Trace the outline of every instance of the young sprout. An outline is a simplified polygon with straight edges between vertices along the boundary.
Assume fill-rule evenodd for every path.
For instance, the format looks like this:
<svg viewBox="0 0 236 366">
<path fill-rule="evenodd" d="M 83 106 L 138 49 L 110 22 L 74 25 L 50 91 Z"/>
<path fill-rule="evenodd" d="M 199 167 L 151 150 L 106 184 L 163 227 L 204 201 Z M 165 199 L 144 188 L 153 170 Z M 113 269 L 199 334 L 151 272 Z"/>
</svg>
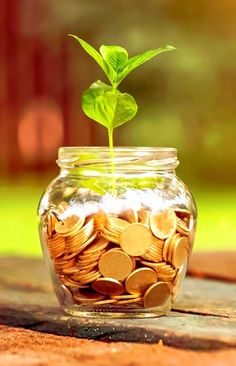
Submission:
<svg viewBox="0 0 236 366">
<path fill-rule="evenodd" d="M 136 115 L 138 108 L 134 97 L 127 93 L 123 93 L 117 89 L 121 82 L 130 72 L 149 60 L 161 53 L 176 49 L 169 45 L 164 46 L 156 49 L 150 50 L 130 58 L 126 49 L 122 47 L 113 45 L 108 46 L 104 45 L 100 47 L 99 52 L 89 44 L 77 36 L 70 34 L 70 36 L 77 40 L 86 52 L 97 62 L 104 72 L 110 82 L 110 86 L 98 80 L 94 83 L 83 93 L 82 100 L 82 109 L 87 116 L 107 128 L 108 132 L 109 146 L 112 151 L 113 149 L 113 132 L 115 128 L 129 121 Z"/>
</svg>

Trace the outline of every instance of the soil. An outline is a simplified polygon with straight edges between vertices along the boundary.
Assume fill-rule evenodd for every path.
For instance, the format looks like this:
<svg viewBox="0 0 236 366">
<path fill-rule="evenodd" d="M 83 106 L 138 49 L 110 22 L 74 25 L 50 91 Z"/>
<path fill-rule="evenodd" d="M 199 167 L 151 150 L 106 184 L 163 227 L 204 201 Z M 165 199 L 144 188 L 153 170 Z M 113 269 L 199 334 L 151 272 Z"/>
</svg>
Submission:
<svg viewBox="0 0 236 366">
<path fill-rule="evenodd" d="M 16 328 L 0 325 L 0 365 L 3 366 L 67 366 L 109 366 L 113 365 L 120 366 L 176 366 L 203 366 L 207 365 L 222 366 L 232 366 L 236 365 L 236 349 L 228 349 L 216 351 L 200 352 L 177 349 L 165 346 L 161 341 L 157 344 L 140 344 L 120 342 L 114 343 L 106 343 L 104 342 L 45 334 L 20 328 Z"/>
</svg>

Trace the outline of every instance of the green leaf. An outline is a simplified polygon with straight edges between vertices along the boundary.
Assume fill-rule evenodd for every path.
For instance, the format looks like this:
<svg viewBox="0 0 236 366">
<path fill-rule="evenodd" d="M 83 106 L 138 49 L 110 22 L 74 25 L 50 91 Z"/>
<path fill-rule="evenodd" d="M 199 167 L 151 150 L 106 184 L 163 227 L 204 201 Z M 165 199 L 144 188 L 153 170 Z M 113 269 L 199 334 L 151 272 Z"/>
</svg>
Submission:
<svg viewBox="0 0 236 366">
<path fill-rule="evenodd" d="M 133 118 L 136 114 L 138 109 L 135 99 L 129 94 L 128 93 L 125 93 L 117 95 L 117 103 L 115 113 L 113 120 L 113 128 L 115 128 L 127 122 Z"/>
<path fill-rule="evenodd" d="M 80 38 L 75 35 L 69 34 L 69 36 L 74 38 L 78 42 L 79 42 L 83 49 L 96 61 L 105 73 L 111 82 L 116 79 L 117 76 L 116 73 L 111 66 L 112 65 L 107 64 L 101 55 L 96 49 L 86 42 Z"/>
<path fill-rule="evenodd" d="M 113 117 L 114 116 L 110 116 L 109 110 L 109 106 L 108 101 L 110 102 L 112 110 L 114 109 L 112 97 L 108 94 L 105 104 L 104 99 L 104 94 L 108 92 L 111 93 L 112 87 L 100 81 L 97 81 L 90 86 L 83 94 L 82 99 L 82 107 L 85 114 L 90 118 L 101 124 L 106 127 L 110 122 Z M 107 112 L 104 108 L 108 108 Z"/>
<path fill-rule="evenodd" d="M 110 46 L 102 45 L 100 48 L 100 52 L 102 56 L 106 63 L 110 65 L 115 72 L 118 73 L 127 63 L 128 59 L 128 55 L 127 51 L 123 47 L 117 46 Z"/>
<path fill-rule="evenodd" d="M 121 82 L 130 72 L 149 60 L 161 53 L 173 50 L 175 50 L 175 48 L 169 45 L 165 45 L 167 46 L 162 47 L 152 50 L 147 51 L 141 54 L 135 56 L 129 59 L 127 63 L 120 72 L 118 76 L 117 77 L 117 84 Z"/>
<path fill-rule="evenodd" d="M 111 131 L 115 128 L 119 126 L 133 118 L 137 112 L 137 105 L 133 97 L 126 93 L 122 93 L 118 90 L 111 87 L 100 81 L 97 81 L 90 86 L 83 94 L 82 99 L 82 107 L 85 114 L 90 118 L 94 120 L 104 126 Z"/>
</svg>

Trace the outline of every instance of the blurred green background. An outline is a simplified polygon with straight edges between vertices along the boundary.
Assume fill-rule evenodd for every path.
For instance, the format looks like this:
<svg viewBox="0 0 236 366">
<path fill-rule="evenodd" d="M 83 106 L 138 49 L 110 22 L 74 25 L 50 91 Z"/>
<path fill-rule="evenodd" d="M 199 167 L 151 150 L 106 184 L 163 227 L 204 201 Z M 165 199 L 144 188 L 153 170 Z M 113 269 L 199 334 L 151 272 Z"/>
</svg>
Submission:
<svg viewBox="0 0 236 366">
<path fill-rule="evenodd" d="M 86 118 L 81 111 L 81 92 L 98 78 L 105 80 L 96 63 L 87 56 L 75 42 L 67 37 L 68 33 L 75 33 L 98 48 L 101 44 L 118 44 L 128 49 L 131 55 L 166 44 L 177 46 L 177 51 L 161 55 L 133 72 L 121 85 L 121 90 L 129 92 L 136 98 L 139 108 L 138 116 L 134 120 L 118 129 L 115 134 L 115 145 L 172 146 L 178 149 L 180 164 L 177 173 L 193 192 L 199 211 L 199 219 L 195 249 L 236 249 L 236 41 L 236 1 L 194 0 L 186 2 L 174 0 L 123 1 L 75 0 L 60 1 L 52 0 L 2 0 L 0 4 L 0 29 L 3 39 L 0 46 L 0 96 L 1 100 L 0 119 L 1 132 L 0 157 L 0 215 L 1 231 L 0 254 L 15 254 L 40 255 L 40 247 L 38 239 L 36 209 L 40 197 L 49 182 L 58 173 L 55 162 L 58 146 L 83 145 L 107 145 L 106 131 Z"/>
</svg>

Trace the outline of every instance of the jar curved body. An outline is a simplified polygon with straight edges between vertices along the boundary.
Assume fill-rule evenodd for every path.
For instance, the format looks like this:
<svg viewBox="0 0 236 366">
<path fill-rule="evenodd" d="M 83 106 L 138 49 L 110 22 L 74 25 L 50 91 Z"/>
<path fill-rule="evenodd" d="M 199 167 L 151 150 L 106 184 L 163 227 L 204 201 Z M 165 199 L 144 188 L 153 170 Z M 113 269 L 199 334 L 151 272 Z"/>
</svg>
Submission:
<svg viewBox="0 0 236 366">
<path fill-rule="evenodd" d="M 176 175 L 174 169 L 165 168 L 167 164 L 175 164 L 168 157 L 153 159 L 153 148 L 151 156 L 147 153 L 144 160 L 142 154 L 138 154 L 138 158 L 130 159 L 129 151 L 112 159 L 98 158 L 99 150 L 91 155 L 86 154 L 86 160 L 80 158 L 76 160 L 76 150 L 70 155 L 69 150 L 63 151 L 59 164 L 62 168 L 59 176 L 49 185 L 40 202 L 38 212 L 40 220 L 40 236 L 44 257 L 50 271 L 55 291 L 60 304 L 67 313 L 80 316 L 119 316 L 137 317 L 160 316 L 168 313 L 176 297 L 186 272 L 188 260 L 192 250 L 196 227 L 196 207 L 190 191 Z M 85 148 L 86 153 L 91 152 L 90 148 Z"/>
</svg>

